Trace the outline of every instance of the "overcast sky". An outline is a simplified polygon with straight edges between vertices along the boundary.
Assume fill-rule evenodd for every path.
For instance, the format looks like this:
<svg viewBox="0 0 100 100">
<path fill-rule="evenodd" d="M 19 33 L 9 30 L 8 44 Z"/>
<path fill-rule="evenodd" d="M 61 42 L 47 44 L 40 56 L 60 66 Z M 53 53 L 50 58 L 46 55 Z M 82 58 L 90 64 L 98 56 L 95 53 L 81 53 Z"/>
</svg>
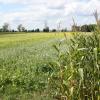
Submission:
<svg viewBox="0 0 100 100">
<path fill-rule="evenodd" d="M 57 27 L 57 23 L 61 22 L 62 27 L 67 27 L 69 28 L 72 24 L 72 18 L 73 16 L 77 23 L 78 24 L 80 25 L 84 24 L 95 23 L 94 17 L 92 16 L 93 12 L 97 9 L 100 14 L 100 0 L 0 0 L 0 26 L 4 25 L 3 24 L 3 23 L 8 22 L 12 28 L 16 28 L 18 24 L 23 24 L 26 28 L 31 29 L 39 27 L 39 28 L 43 28 L 44 26 L 44 22 L 47 21 L 49 26 L 52 28 L 56 28 Z"/>
</svg>

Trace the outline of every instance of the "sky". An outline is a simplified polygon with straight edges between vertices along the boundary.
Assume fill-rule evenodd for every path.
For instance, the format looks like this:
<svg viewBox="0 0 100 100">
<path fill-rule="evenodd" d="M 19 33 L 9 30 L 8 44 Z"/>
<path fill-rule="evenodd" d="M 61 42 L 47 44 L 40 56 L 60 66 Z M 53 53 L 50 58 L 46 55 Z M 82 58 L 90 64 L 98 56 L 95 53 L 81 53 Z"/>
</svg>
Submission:
<svg viewBox="0 0 100 100">
<path fill-rule="evenodd" d="M 95 23 L 95 20 L 93 16 L 93 12 L 98 11 L 99 14 L 100 12 L 100 0 L 0 0 L 0 27 L 5 23 L 9 23 L 11 28 L 14 29 L 20 24 L 21 24 L 28 29 L 40 28 L 40 29 L 44 28 L 44 23 L 47 22 L 47 24 L 51 29 L 53 28 L 57 28 L 58 23 L 61 23 L 61 27 L 63 28 L 67 28 L 69 29 L 73 23 L 72 19 L 73 17 L 78 25 L 89 24 Z"/>
</svg>

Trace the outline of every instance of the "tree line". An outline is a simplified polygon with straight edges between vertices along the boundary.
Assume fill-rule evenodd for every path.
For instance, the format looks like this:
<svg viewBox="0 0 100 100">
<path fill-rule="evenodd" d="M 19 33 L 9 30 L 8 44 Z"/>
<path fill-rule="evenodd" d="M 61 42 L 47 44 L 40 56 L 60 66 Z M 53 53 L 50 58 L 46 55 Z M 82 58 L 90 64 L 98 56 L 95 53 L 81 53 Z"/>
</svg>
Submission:
<svg viewBox="0 0 100 100">
<path fill-rule="evenodd" d="M 80 26 L 74 25 L 72 27 L 72 31 L 76 31 L 85 32 L 90 32 L 94 31 L 97 25 L 95 24 L 91 24 L 87 25 L 88 24 Z"/>
<path fill-rule="evenodd" d="M 41 30 L 38 28 L 30 30 L 28 30 L 21 24 L 20 23 L 17 27 L 17 30 L 12 29 L 11 31 L 9 23 L 3 23 L 5 24 L 1 27 L 3 28 L 0 28 L 0 32 L 67 32 L 68 31 L 67 28 L 63 29 L 55 29 L 49 30 L 51 29 L 47 26 L 44 26 L 46 27 L 42 29 L 44 30 Z M 84 25 L 80 26 L 74 25 L 72 26 L 70 31 L 73 31 L 71 32 L 76 31 L 79 32 L 77 31 L 84 32 L 91 32 L 95 30 L 96 26 L 96 24 L 90 24 L 88 25 Z"/>
<path fill-rule="evenodd" d="M 39 28 L 28 30 L 21 24 L 20 23 L 17 27 L 17 30 L 11 29 L 10 28 L 10 24 L 8 23 L 3 23 L 5 24 L 1 27 L 3 28 L 0 28 L 0 32 L 57 32 L 59 30 L 55 29 L 49 30 L 51 29 L 47 26 L 42 29 L 44 30 L 42 30 Z M 66 27 L 65 29 L 62 29 L 59 31 L 63 32 L 67 32 L 67 31 Z"/>
</svg>

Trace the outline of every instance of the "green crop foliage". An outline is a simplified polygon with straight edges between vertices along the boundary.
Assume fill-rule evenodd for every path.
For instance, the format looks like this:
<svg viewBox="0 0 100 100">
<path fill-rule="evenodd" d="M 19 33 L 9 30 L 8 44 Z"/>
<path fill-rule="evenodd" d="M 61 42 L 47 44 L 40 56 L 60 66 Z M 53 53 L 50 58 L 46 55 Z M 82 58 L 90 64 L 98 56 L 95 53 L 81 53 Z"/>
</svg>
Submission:
<svg viewBox="0 0 100 100">
<path fill-rule="evenodd" d="M 93 33 L 75 33 L 71 34 L 67 33 L 65 34 L 61 33 L 57 34 L 49 33 L 30 33 L 10 34 L 0 35 L 0 99 L 3 100 L 99 100 L 100 98 L 100 32 L 98 29 Z"/>
<path fill-rule="evenodd" d="M 73 35 L 69 40 L 65 34 L 65 39 L 62 43 L 62 41 L 55 45 L 53 45 L 57 53 L 57 61 L 53 62 L 47 65 L 52 69 L 52 71 L 48 76 L 48 88 L 50 96 L 59 100 L 99 100 L 100 98 L 100 32 L 98 29 L 93 33 L 88 35 L 88 34 L 80 34 L 73 33 Z M 65 46 L 66 44 L 66 48 Z"/>
</svg>

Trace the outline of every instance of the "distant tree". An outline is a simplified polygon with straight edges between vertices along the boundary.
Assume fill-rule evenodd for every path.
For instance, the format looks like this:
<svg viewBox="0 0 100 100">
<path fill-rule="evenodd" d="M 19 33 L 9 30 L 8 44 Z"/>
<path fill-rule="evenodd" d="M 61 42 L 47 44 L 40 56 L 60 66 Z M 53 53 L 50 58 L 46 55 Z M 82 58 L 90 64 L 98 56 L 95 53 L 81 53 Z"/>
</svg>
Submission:
<svg viewBox="0 0 100 100">
<path fill-rule="evenodd" d="M 18 25 L 18 26 L 17 28 L 20 33 L 22 30 L 22 24 Z"/>
<path fill-rule="evenodd" d="M 43 32 L 49 32 L 48 22 L 45 20 L 44 23 L 44 27 Z"/>
<path fill-rule="evenodd" d="M 49 30 L 50 32 L 49 27 L 45 27 L 43 30 L 43 32 L 49 32 Z"/>
<path fill-rule="evenodd" d="M 27 30 L 27 32 L 34 32 L 36 30 L 33 29 L 31 30 Z"/>
<path fill-rule="evenodd" d="M 76 31 L 87 32 L 91 32 L 95 30 L 96 26 L 95 24 L 91 24 L 89 25 L 76 26 L 74 24 L 72 27 L 72 31 Z"/>
<path fill-rule="evenodd" d="M 10 27 L 8 23 L 4 23 L 3 27 L 2 28 L 3 32 L 9 32 L 10 31 Z"/>
<path fill-rule="evenodd" d="M 57 30 L 56 29 L 52 29 L 52 32 L 57 32 Z"/>
<path fill-rule="evenodd" d="M 81 27 L 81 31 L 84 32 L 90 32 L 94 31 L 97 25 L 93 24 L 89 24 L 91 25 L 82 25 Z"/>
<path fill-rule="evenodd" d="M 38 27 L 37 30 L 36 28 L 34 32 L 40 32 L 40 29 Z"/>
<path fill-rule="evenodd" d="M 84 32 L 88 32 L 88 25 L 84 25 L 81 27 L 81 31 Z"/>
<path fill-rule="evenodd" d="M 12 31 L 11 29 L 11 32 L 15 32 L 14 28 Z"/>
<path fill-rule="evenodd" d="M 95 24 L 91 24 L 89 25 L 88 26 L 88 31 L 90 32 L 95 31 L 97 25 Z"/>
<path fill-rule="evenodd" d="M 22 32 L 26 32 L 27 30 L 26 31 L 25 27 L 22 26 Z"/>
<path fill-rule="evenodd" d="M 3 29 L 1 27 L 0 32 L 3 32 Z"/>
<path fill-rule="evenodd" d="M 65 29 L 62 29 L 61 32 L 67 32 L 67 31 L 66 27 Z"/>
<path fill-rule="evenodd" d="M 73 25 L 72 27 L 72 31 L 75 32 L 76 31 L 77 32 L 81 31 L 81 27 L 76 25 L 77 26 Z"/>
<path fill-rule="evenodd" d="M 19 24 L 17 28 L 19 32 L 27 32 L 27 31 L 23 25 L 21 23 L 20 26 Z"/>
<path fill-rule="evenodd" d="M 24 28 L 22 24 L 20 24 L 20 26 L 19 24 L 17 28 L 19 32 L 27 32 L 27 29 L 26 31 L 25 26 Z"/>
<path fill-rule="evenodd" d="M 34 29 L 32 29 L 31 32 L 34 32 Z"/>
</svg>

